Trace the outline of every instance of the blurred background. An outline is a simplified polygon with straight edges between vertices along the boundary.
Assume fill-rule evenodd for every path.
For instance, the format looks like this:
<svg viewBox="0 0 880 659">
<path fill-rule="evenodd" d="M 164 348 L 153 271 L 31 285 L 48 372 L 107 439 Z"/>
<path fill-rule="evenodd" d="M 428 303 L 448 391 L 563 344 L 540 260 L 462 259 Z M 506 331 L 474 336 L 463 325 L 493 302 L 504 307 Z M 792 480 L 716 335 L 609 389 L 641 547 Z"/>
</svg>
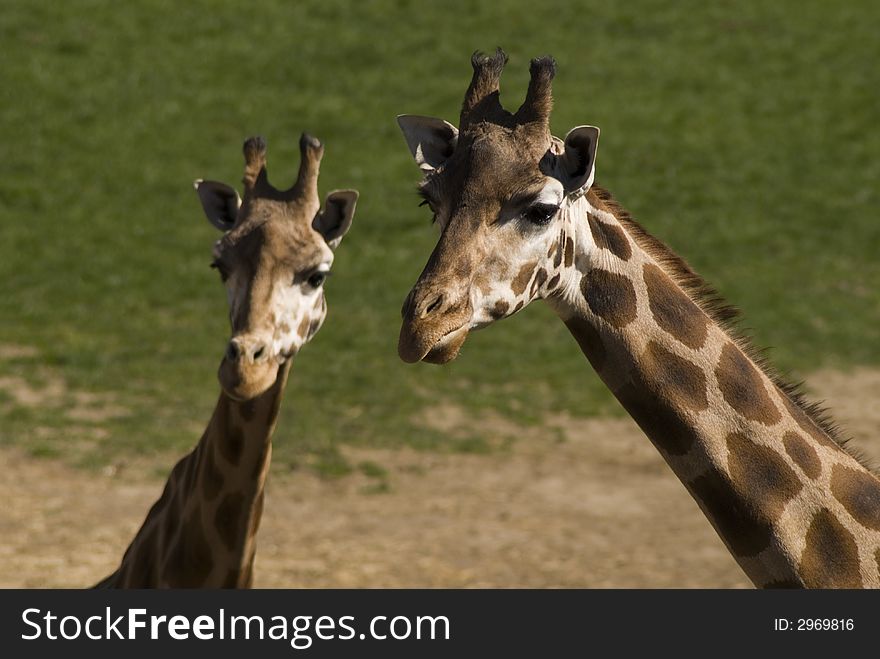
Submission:
<svg viewBox="0 0 880 659">
<path fill-rule="evenodd" d="M 415 487 L 451 488 L 436 511 L 445 525 L 472 513 L 474 527 L 486 529 L 481 510 L 498 523 L 485 545 L 445 565 L 438 547 L 425 548 L 393 512 L 401 527 L 375 559 L 437 552 L 437 561 L 395 581 L 393 570 L 331 580 L 343 570 L 326 562 L 284 568 L 286 536 L 267 541 L 266 562 L 275 548 L 280 573 L 269 585 L 739 585 L 739 572 L 654 451 L 622 415 L 564 328 L 541 303 L 470 338 L 458 360 L 444 368 L 404 364 L 396 356 L 399 309 L 437 239 L 414 185 L 419 179 L 394 116 L 426 113 L 454 122 L 471 73 L 470 53 L 502 46 L 511 57 L 502 81 L 502 103 L 515 110 L 526 93 L 529 58 L 550 52 L 558 62 L 551 127 L 560 136 L 576 124 L 597 124 L 602 130 L 596 177 L 650 231 L 670 245 L 742 310 L 757 342 L 795 380 L 809 377 L 809 391 L 851 406 L 856 426 L 877 403 L 880 359 L 880 6 L 873 2 L 36 2 L 7 0 L 0 21 L 0 449 L 13 499 L 3 527 L 31 547 L 78 510 L 78 487 L 107 506 L 141 478 L 144 490 L 118 511 L 119 525 L 106 532 L 107 569 L 120 555 L 173 462 L 199 439 L 217 397 L 215 372 L 228 337 L 225 294 L 209 263 L 215 231 L 203 218 L 191 181 L 202 176 L 236 185 L 242 174 L 241 144 L 248 135 L 263 134 L 269 142 L 269 177 L 280 187 L 293 180 L 298 165 L 297 139 L 305 129 L 327 145 L 321 175 L 321 193 L 351 186 L 362 193 L 352 230 L 339 250 L 328 290 L 329 317 L 318 337 L 297 357 L 276 435 L 274 472 L 300 528 L 338 497 L 380 519 L 396 497 L 418 505 Z M 591 478 L 644 490 L 638 467 L 680 497 L 681 511 L 644 508 L 628 523 L 691 514 L 710 547 L 698 555 L 719 561 L 718 579 L 688 581 L 684 568 L 661 561 L 638 573 L 640 553 L 628 533 L 619 542 L 577 535 L 597 526 L 584 517 L 606 509 L 609 534 L 630 492 L 578 491 Z M 552 477 L 546 509 L 535 509 L 535 523 L 577 500 L 555 549 L 538 526 L 513 534 L 519 492 L 524 506 L 544 499 L 522 487 Z M 24 577 L 21 562 L 1 582 L 8 585 L 76 582 L 66 568 L 80 551 L 53 550 L 61 563 L 46 562 Z M 56 540 L 81 548 L 102 512 L 99 506 L 79 533 Z M 523 571 L 496 575 L 480 565 L 521 563 Z M 529 562 L 558 563 L 541 581 Z M 540 536 L 546 554 L 525 549 Z M 360 528 L 363 543 L 383 528 Z M 314 528 L 313 549 L 330 530 Z"/>
</svg>

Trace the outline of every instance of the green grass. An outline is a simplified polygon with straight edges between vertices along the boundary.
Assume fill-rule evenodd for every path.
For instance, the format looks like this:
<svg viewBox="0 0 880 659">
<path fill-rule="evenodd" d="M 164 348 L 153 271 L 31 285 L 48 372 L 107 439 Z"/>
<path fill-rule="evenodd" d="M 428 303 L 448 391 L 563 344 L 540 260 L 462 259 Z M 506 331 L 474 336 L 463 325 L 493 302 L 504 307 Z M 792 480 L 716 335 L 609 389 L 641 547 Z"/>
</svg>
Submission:
<svg viewBox="0 0 880 659">
<path fill-rule="evenodd" d="M 469 339 L 460 359 L 446 368 L 404 365 L 395 355 L 400 306 L 437 238 L 414 194 L 417 173 L 393 118 L 401 112 L 440 115 L 454 121 L 470 74 L 469 53 L 502 45 L 512 57 L 503 81 L 503 101 L 515 108 L 524 96 L 530 57 L 549 52 L 559 61 L 552 126 L 557 135 L 582 122 L 602 126 L 597 178 L 652 231 L 672 245 L 744 312 L 760 344 L 774 346 L 774 361 L 800 375 L 818 367 L 880 363 L 880 173 L 878 4 L 870 0 L 845 2 L 591 3 L 363 1 L 277 2 L 43 2 L 8 0 L 0 24 L 4 55 L 0 71 L 0 282 L 0 346 L 29 346 L 38 352 L 0 359 L 0 376 L 65 384 L 65 390 L 40 409 L 0 399 L 0 439 L 91 466 L 132 453 L 180 453 L 198 438 L 216 399 L 215 371 L 227 336 L 225 296 L 208 264 L 215 231 L 204 221 L 190 182 L 199 176 L 237 182 L 243 173 L 239 145 L 252 133 L 268 137 L 271 177 L 281 186 L 295 175 L 299 132 L 307 129 L 327 143 L 320 188 L 355 187 L 362 193 L 354 227 L 342 245 L 328 290 L 329 318 L 319 335 L 296 360 L 276 441 L 276 459 L 332 475 L 352 472 L 338 451 L 341 443 L 483 452 L 490 444 L 481 436 L 449 438 L 414 421 L 422 407 L 448 402 L 473 410 L 489 406 L 525 425 L 563 408 L 580 416 L 617 409 L 562 326 L 542 304 Z M 124 412 L 89 422 L 71 414 L 80 392 L 91 393 Z"/>
</svg>

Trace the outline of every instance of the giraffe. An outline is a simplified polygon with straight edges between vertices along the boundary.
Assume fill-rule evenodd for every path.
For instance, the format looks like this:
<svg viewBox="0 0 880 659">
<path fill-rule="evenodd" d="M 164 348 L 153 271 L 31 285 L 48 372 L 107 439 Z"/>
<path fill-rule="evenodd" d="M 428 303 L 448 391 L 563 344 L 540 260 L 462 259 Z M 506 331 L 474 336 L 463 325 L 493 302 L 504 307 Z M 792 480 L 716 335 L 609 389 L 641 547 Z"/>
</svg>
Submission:
<svg viewBox="0 0 880 659">
<path fill-rule="evenodd" d="M 501 108 L 498 81 L 508 57 L 499 49 L 493 56 L 473 55 L 473 77 L 465 94 L 458 127 L 440 119 L 402 114 L 397 120 L 423 177 L 418 189 L 440 229 L 440 239 L 404 304 L 398 350 L 403 361 L 445 364 L 456 357 L 469 332 L 515 314 L 534 299 L 545 299 L 564 323 L 601 379 L 649 438 L 700 507 L 746 575 L 759 587 L 880 587 L 880 479 L 843 444 L 823 409 L 805 402 L 797 389 L 783 382 L 731 323 L 734 313 L 682 259 L 633 220 L 605 189 L 593 184 L 599 128 L 576 126 L 561 141 L 548 132 L 555 61 L 549 57 L 533 59 L 526 99 L 514 114 Z"/>
<path fill-rule="evenodd" d="M 327 310 L 323 287 L 334 258 L 334 251 L 351 225 L 358 193 L 352 190 L 330 191 L 321 209 L 317 181 L 324 145 L 305 133 L 300 140 L 301 161 L 297 181 L 285 192 L 271 186 L 266 175 L 266 142 L 257 136 L 244 143 L 245 167 L 243 200 L 231 186 L 214 181 L 196 180 L 195 187 L 209 222 L 224 233 L 214 246 L 212 268 L 217 269 L 226 288 L 232 333 L 217 374 L 222 390 L 207 428 L 195 448 L 174 466 L 160 499 L 153 505 L 115 572 L 99 583 L 98 587 L 140 588 L 155 587 L 196 588 L 251 587 L 256 536 L 263 506 L 264 491 L 272 450 L 271 440 L 294 354 L 313 337 L 323 323 Z"/>
</svg>

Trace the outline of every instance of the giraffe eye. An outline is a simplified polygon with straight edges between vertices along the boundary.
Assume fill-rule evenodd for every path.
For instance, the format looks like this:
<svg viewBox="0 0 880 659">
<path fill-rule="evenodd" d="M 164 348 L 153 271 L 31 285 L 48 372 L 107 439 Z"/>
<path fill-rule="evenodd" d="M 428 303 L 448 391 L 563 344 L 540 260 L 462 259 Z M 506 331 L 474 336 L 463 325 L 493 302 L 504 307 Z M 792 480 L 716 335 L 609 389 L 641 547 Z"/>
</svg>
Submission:
<svg viewBox="0 0 880 659">
<path fill-rule="evenodd" d="M 537 203 L 528 207 L 522 215 L 528 221 L 537 225 L 545 225 L 549 223 L 559 210 L 559 206 L 551 204 Z"/>
<path fill-rule="evenodd" d="M 311 287 L 316 289 L 322 286 L 326 279 L 329 273 L 328 272 L 318 271 L 310 275 L 307 281 Z"/>
</svg>

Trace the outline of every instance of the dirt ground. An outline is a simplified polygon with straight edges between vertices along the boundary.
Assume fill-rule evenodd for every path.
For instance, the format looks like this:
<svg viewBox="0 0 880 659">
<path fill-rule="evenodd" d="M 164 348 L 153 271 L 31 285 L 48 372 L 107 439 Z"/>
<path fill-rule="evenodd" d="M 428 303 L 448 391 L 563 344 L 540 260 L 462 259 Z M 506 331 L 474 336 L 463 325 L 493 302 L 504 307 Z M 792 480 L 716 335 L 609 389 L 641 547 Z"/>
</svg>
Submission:
<svg viewBox="0 0 880 659">
<path fill-rule="evenodd" d="M 489 455 L 441 455 L 411 451 L 345 450 L 353 464 L 368 459 L 388 468 L 388 492 L 371 492 L 376 481 L 360 475 L 329 481 L 304 472 L 272 474 L 258 547 L 255 585 L 265 587 L 745 587 L 749 584 L 701 513 L 651 445 L 630 420 L 558 418 L 548 420 L 547 427 L 522 431 L 494 414 L 470 419 L 453 407 L 441 407 L 424 415 L 423 422 L 449 429 L 476 424 L 497 440 L 518 437 L 509 450 Z M 0 587 L 86 587 L 113 570 L 163 483 L 126 468 L 114 475 L 79 472 L 52 461 L 27 458 L 20 450 L 0 449 L 0 502 Z M 854 373 L 820 372 L 809 379 L 814 397 L 824 398 L 861 450 L 880 464 L 880 371 L 861 370 Z"/>
</svg>

